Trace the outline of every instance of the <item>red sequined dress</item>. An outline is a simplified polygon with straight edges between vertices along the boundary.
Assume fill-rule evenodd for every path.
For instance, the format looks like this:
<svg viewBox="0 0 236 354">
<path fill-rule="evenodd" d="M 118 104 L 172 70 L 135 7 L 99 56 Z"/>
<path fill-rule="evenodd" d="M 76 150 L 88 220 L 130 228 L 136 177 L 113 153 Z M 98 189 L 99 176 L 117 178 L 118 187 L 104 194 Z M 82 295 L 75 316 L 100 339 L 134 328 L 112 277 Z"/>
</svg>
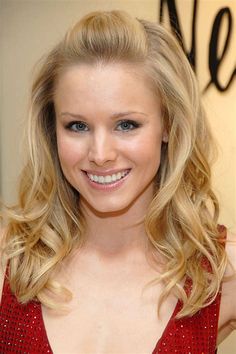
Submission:
<svg viewBox="0 0 236 354">
<path fill-rule="evenodd" d="M 6 279 L 5 279 L 0 310 L 0 354 L 11 353 L 28 354 L 41 353 L 39 354 L 53 353 L 48 340 L 43 320 L 40 303 L 34 301 L 30 302 L 26 305 L 19 304 L 15 296 L 11 293 L 9 285 Z M 191 317 L 176 320 L 175 316 L 181 308 L 181 303 L 179 301 L 165 329 L 152 354 L 164 353 L 173 354 L 171 353 L 184 354 L 211 354 L 215 353 L 220 301 L 220 293 L 214 302 Z"/>
<path fill-rule="evenodd" d="M 40 354 L 53 353 L 49 343 L 43 319 L 41 306 L 40 302 L 32 301 L 24 305 L 20 304 L 12 293 L 6 277 L 5 278 L 3 288 L 2 299 L 0 307 L 0 354 L 18 353 L 19 354 Z M 219 292 L 216 299 L 208 306 L 202 309 L 191 317 L 184 318 L 177 320 L 175 317 L 181 308 L 181 302 L 178 301 L 173 313 L 161 337 L 158 341 L 152 353 L 153 354 L 164 353 L 173 354 L 216 354 L 216 344 L 221 294 Z M 191 281 L 187 280 L 185 285 L 186 291 L 191 291 Z M 138 350 L 134 350 L 135 354 L 139 351 Z"/>
</svg>

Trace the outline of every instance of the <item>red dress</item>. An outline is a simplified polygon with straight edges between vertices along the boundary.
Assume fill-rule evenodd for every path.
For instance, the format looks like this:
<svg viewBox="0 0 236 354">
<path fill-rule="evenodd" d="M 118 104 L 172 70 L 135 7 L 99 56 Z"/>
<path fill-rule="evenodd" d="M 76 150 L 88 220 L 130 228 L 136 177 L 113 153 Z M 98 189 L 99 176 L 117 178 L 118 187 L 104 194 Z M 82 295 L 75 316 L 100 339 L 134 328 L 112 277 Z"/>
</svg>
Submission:
<svg viewBox="0 0 236 354">
<path fill-rule="evenodd" d="M 2 300 L 0 307 L 0 353 L 39 354 L 53 353 L 48 340 L 42 316 L 41 304 L 35 301 L 32 301 L 25 305 L 19 304 L 16 298 L 11 292 L 7 279 L 5 278 L 3 289 Z M 167 325 L 152 354 L 164 353 L 173 354 L 171 353 L 184 354 L 213 354 L 215 353 L 220 302 L 220 292 L 213 303 L 207 307 L 202 309 L 194 316 L 176 320 L 175 316 L 181 308 L 181 301 L 178 302 L 172 315 Z M 137 350 L 133 352 L 137 354 Z"/>
</svg>

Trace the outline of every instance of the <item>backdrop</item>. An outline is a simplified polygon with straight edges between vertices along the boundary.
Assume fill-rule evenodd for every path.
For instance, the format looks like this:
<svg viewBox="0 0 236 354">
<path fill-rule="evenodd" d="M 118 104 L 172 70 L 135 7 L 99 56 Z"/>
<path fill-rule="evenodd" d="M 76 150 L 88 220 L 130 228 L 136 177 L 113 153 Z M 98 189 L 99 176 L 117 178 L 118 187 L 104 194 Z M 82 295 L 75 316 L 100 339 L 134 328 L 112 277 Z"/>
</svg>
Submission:
<svg viewBox="0 0 236 354">
<path fill-rule="evenodd" d="M 24 152 L 21 143 L 22 139 L 24 122 L 26 115 L 29 90 L 32 78 L 32 71 L 36 61 L 58 41 L 64 34 L 68 27 L 89 11 L 100 10 L 123 9 L 135 16 L 162 23 L 178 32 L 184 49 L 195 70 L 202 93 L 202 98 L 212 126 L 214 134 L 219 144 L 219 158 L 213 169 L 214 185 L 222 206 L 219 220 L 235 232 L 236 228 L 236 82 L 235 66 L 236 38 L 235 30 L 236 6 L 236 0 L 126 0 L 88 0 L 84 1 L 38 0 L 0 0 L 0 74 L 1 78 L 0 99 L 0 195 L 7 203 L 15 202 L 16 194 L 17 178 L 23 164 Z M 220 348 L 220 354 L 233 354 L 236 347 L 236 334 L 232 334 Z"/>
</svg>

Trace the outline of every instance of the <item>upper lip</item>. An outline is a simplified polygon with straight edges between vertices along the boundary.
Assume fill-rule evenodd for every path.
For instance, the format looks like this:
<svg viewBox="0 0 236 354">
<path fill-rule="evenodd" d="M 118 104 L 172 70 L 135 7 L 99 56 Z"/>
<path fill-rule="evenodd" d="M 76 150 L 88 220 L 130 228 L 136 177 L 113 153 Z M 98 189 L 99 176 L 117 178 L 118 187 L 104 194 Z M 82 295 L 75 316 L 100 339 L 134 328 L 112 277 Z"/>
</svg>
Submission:
<svg viewBox="0 0 236 354">
<path fill-rule="evenodd" d="M 102 171 L 88 170 L 82 170 L 88 174 L 90 174 L 100 176 L 104 176 L 116 174 L 120 172 L 126 171 L 131 169 L 129 168 L 126 168 L 122 169 L 118 169 Z"/>
</svg>

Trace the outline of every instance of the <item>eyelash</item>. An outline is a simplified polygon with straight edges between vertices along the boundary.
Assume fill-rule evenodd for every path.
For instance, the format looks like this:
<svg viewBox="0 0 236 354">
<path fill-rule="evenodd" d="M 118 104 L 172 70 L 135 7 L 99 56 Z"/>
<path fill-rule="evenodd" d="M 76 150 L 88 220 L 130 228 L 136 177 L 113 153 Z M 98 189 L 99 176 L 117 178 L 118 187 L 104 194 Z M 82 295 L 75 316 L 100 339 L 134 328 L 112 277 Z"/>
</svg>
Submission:
<svg viewBox="0 0 236 354">
<path fill-rule="evenodd" d="M 120 125 L 125 124 L 131 125 L 134 126 L 130 129 L 121 129 L 121 131 L 128 131 L 133 130 L 141 126 L 141 124 L 136 122 L 137 121 L 129 120 L 123 120 L 118 122 L 118 126 L 122 126 Z"/>
<path fill-rule="evenodd" d="M 88 130 L 82 130 L 84 129 L 78 130 L 80 129 L 74 129 L 73 126 L 77 125 L 75 126 L 81 125 L 86 126 L 86 124 L 84 122 L 80 121 L 73 121 L 71 122 L 66 125 L 66 129 L 76 132 L 83 132 Z"/>
<path fill-rule="evenodd" d="M 72 121 L 66 125 L 66 129 L 70 130 L 74 132 L 78 132 L 82 133 L 87 131 L 89 130 L 87 124 L 81 121 Z M 119 121 L 117 126 L 121 126 L 123 124 L 128 124 L 129 126 L 132 125 L 132 128 L 124 129 L 116 129 L 119 131 L 128 132 L 138 128 L 142 125 L 141 124 L 136 122 L 137 121 L 129 120 L 121 120 L 123 121 Z M 83 128 L 81 129 L 74 128 L 72 127 L 76 125 L 77 126 L 82 125 Z M 87 129 L 82 129 L 85 127 L 87 127 Z"/>
</svg>

